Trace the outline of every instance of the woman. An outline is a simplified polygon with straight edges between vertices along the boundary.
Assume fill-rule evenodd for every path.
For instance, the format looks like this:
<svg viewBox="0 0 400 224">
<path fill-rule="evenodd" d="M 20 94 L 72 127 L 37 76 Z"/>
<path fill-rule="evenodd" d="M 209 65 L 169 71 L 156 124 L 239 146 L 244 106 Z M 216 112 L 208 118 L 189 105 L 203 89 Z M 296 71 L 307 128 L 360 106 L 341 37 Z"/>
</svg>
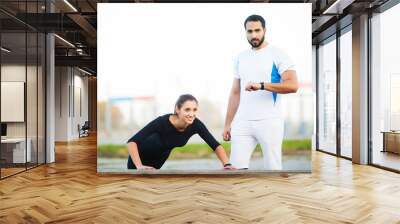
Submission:
<svg viewBox="0 0 400 224">
<path fill-rule="evenodd" d="M 187 94 L 185 95 L 181 95 L 176 102 L 174 114 L 167 114 L 159 117 L 152 121 L 132 137 L 128 141 L 129 156 L 127 165 L 129 169 L 147 170 L 150 169 L 160 169 L 168 158 L 173 148 L 177 147 L 181 147 L 185 145 L 191 136 L 198 133 L 204 141 L 213 149 L 225 169 L 236 169 L 228 162 L 228 158 L 223 147 L 222 147 L 210 133 L 204 124 L 200 120 L 196 118 L 198 102 L 194 96 Z"/>
</svg>

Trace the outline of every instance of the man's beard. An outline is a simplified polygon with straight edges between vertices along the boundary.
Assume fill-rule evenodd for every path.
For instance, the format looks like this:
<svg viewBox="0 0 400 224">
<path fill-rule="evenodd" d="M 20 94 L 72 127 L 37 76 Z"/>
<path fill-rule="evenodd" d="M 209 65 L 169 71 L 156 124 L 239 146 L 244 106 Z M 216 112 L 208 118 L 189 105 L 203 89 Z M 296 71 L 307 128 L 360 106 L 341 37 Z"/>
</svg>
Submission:
<svg viewBox="0 0 400 224">
<path fill-rule="evenodd" d="M 250 42 L 248 39 L 249 44 L 254 48 L 258 48 L 260 45 L 261 47 L 261 45 L 264 41 L 265 35 L 264 35 L 261 40 L 261 42 L 260 40 L 258 44 L 252 43 L 252 40 L 254 40 L 253 38 Z"/>
</svg>

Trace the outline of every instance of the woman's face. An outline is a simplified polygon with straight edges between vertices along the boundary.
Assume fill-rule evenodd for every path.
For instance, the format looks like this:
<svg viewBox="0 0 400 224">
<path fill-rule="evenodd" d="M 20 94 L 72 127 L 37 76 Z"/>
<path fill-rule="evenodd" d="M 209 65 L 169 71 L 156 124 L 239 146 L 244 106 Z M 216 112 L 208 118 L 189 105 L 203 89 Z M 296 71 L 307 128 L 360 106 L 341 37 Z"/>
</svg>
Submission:
<svg viewBox="0 0 400 224">
<path fill-rule="evenodd" d="M 183 120 L 184 122 L 191 125 L 196 117 L 198 108 L 197 108 L 198 106 L 196 102 L 191 100 L 188 100 L 182 105 L 180 109 L 178 108 L 176 108 L 177 116 L 178 114 L 179 119 Z"/>
</svg>

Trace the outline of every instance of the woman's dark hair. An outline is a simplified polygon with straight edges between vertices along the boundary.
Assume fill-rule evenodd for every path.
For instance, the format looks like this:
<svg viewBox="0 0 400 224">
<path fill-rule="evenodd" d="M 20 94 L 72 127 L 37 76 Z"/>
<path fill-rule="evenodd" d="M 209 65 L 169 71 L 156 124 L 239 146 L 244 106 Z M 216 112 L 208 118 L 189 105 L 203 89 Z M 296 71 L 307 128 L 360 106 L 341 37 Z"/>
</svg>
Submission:
<svg viewBox="0 0 400 224">
<path fill-rule="evenodd" d="M 255 15 L 256 14 L 252 15 L 249 15 L 251 16 L 247 17 L 244 23 L 244 26 L 246 30 L 246 26 L 247 22 L 257 22 L 257 21 L 261 22 L 263 28 L 265 28 L 265 21 L 263 17 L 259 15 Z"/>
<path fill-rule="evenodd" d="M 175 108 L 176 108 L 180 109 L 185 102 L 188 101 L 195 101 L 197 105 L 198 103 L 197 99 L 192 95 L 190 94 L 185 94 L 180 96 L 179 96 L 178 100 L 176 102 L 174 109 L 174 114 L 176 114 L 176 112 Z"/>
</svg>

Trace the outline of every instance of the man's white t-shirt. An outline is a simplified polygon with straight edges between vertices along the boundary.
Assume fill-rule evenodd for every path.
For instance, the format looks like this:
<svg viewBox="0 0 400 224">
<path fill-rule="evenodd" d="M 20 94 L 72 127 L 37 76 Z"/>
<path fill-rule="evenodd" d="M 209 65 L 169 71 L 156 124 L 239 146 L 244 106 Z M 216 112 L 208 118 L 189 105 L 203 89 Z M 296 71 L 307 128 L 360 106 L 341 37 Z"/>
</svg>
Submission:
<svg viewBox="0 0 400 224">
<path fill-rule="evenodd" d="M 290 58 L 283 52 L 279 49 L 268 44 L 268 45 L 258 50 L 249 49 L 240 53 L 235 60 L 234 65 L 234 78 L 240 79 L 240 103 L 235 118 L 239 120 L 260 120 L 270 118 L 283 118 L 280 94 L 264 90 L 252 91 L 245 91 L 245 87 L 248 82 L 254 82 L 281 83 L 281 74 L 287 70 L 294 70 L 294 66 Z"/>
</svg>

